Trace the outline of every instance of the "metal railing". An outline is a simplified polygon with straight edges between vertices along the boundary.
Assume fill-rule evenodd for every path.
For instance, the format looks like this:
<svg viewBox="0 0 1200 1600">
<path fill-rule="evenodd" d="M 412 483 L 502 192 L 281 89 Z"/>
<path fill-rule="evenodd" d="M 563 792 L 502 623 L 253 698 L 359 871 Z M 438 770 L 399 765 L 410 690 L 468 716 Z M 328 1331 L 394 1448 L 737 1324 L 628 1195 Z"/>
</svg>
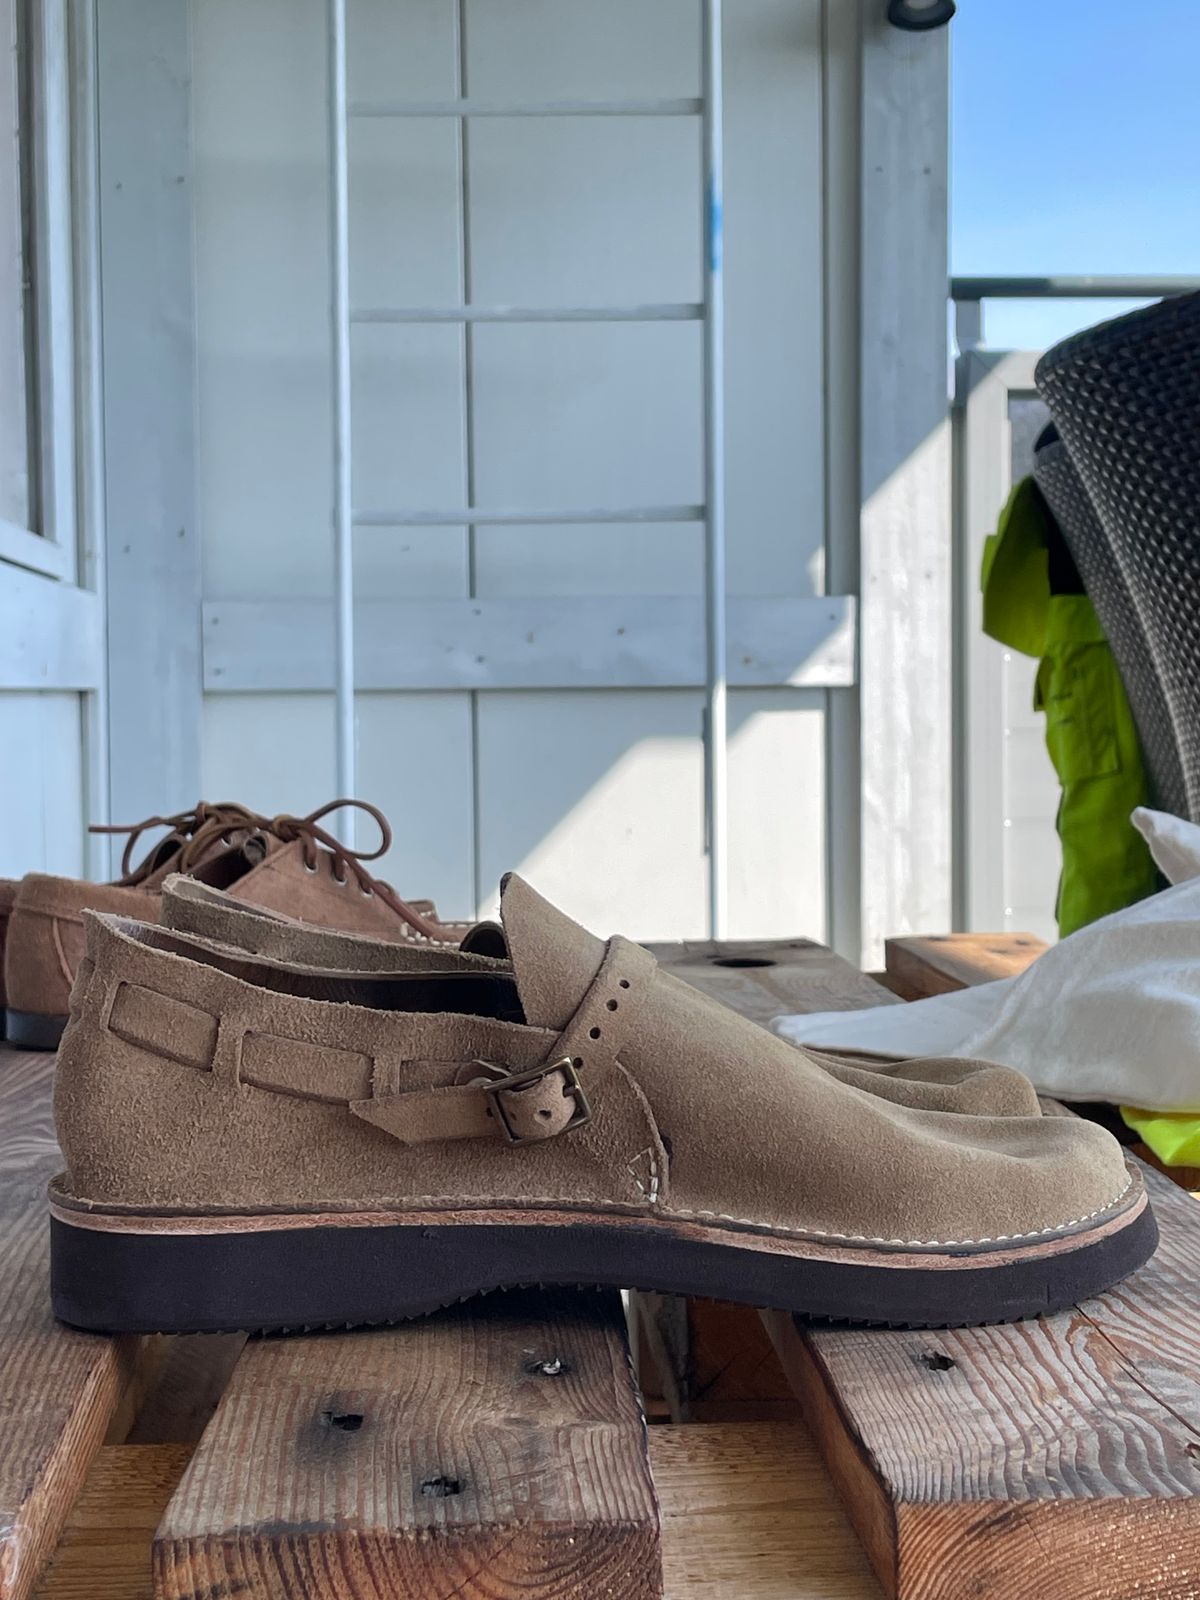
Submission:
<svg viewBox="0 0 1200 1600">
<path fill-rule="evenodd" d="M 984 343 L 982 303 L 990 299 L 1158 299 L 1200 289 L 1200 277 L 1161 275 L 1053 275 L 1044 277 L 1020 276 L 953 276 L 950 281 L 950 297 L 955 306 L 955 336 L 960 350 L 974 348 Z"/>
</svg>

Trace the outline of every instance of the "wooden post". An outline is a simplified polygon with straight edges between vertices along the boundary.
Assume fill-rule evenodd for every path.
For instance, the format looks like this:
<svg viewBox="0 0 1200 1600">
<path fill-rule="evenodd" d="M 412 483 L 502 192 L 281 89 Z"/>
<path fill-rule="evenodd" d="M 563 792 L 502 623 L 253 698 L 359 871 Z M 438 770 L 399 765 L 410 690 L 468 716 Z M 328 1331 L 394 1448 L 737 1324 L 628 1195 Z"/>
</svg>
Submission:
<svg viewBox="0 0 1200 1600">
<path fill-rule="evenodd" d="M 663 1593 L 659 1519 L 619 1295 L 555 1292 L 494 1295 L 430 1319 L 372 1332 L 263 1341 L 249 1345 L 159 1527 L 154 1546 L 156 1593 L 165 1600 L 241 1592 L 299 1600 L 312 1595 L 377 1600 L 453 1595 L 464 1600 L 654 1600 Z"/>
<path fill-rule="evenodd" d="M 1200 1593 L 1200 1216 L 1194 1198 L 1155 1172 L 1145 1172 L 1163 1241 L 1151 1262 L 1113 1292 L 1056 1316 L 991 1328 L 931 1331 L 805 1330 L 781 1312 L 762 1315 L 845 1505 L 887 1594 L 899 1600 L 955 1600 L 978 1596 L 1038 1596 L 1040 1600 L 1108 1600 L 1137 1595 L 1186 1600 Z"/>
<path fill-rule="evenodd" d="M 4 1287 L 0 1302 L 0 1600 L 26 1600 L 48 1554 L 54 1549 L 80 1486 L 135 1371 L 143 1341 L 131 1338 L 116 1340 L 73 1332 L 55 1322 L 50 1311 L 45 1187 L 61 1161 L 51 1126 L 50 1101 L 54 1056 L 8 1052 L 0 1059 L 0 1282 Z"/>
<path fill-rule="evenodd" d="M 1043 940 L 1029 933 L 1000 934 L 974 933 L 893 938 L 885 943 L 886 976 L 895 993 L 908 1001 L 1021 974 L 1047 947 Z"/>
</svg>

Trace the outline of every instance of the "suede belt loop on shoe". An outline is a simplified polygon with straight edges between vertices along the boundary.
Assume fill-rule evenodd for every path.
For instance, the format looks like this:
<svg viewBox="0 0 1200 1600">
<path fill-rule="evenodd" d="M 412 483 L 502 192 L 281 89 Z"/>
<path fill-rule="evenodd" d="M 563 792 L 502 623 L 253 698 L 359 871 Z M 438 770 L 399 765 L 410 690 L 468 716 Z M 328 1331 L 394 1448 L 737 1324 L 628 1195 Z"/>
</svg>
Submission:
<svg viewBox="0 0 1200 1600">
<path fill-rule="evenodd" d="M 247 1026 L 243 1019 L 222 1014 L 217 1020 L 216 1037 L 210 1067 L 214 1080 L 235 1088 L 241 1087 L 242 1055 Z"/>
</svg>

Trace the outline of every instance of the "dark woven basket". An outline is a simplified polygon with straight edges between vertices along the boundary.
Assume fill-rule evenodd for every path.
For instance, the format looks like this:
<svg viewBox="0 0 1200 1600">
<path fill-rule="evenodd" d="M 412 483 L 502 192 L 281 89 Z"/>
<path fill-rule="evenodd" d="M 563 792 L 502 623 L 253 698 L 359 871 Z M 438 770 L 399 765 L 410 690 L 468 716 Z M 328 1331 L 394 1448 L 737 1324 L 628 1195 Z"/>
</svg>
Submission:
<svg viewBox="0 0 1200 1600">
<path fill-rule="evenodd" d="M 1127 591 L 1136 620 L 1113 646 L 1118 655 L 1143 653 L 1158 684 L 1166 716 L 1143 705 L 1136 713 L 1145 733 L 1147 763 L 1152 772 L 1168 772 L 1173 758 L 1181 769 L 1184 803 L 1178 813 L 1200 821 L 1200 293 L 1167 300 L 1078 334 L 1051 349 L 1038 364 L 1036 380 L 1075 465 Z M 1145 685 L 1145 663 L 1137 682 Z"/>
<path fill-rule="evenodd" d="M 1063 442 L 1057 435 L 1039 442 L 1034 453 L 1034 477 L 1060 531 L 1112 649 L 1131 706 L 1147 770 L 1153 804 L 1175 814 L 1187 815 L 1187 793 L 1171 715 L 1140 618 L 1111 546 Z"/>
</svg>

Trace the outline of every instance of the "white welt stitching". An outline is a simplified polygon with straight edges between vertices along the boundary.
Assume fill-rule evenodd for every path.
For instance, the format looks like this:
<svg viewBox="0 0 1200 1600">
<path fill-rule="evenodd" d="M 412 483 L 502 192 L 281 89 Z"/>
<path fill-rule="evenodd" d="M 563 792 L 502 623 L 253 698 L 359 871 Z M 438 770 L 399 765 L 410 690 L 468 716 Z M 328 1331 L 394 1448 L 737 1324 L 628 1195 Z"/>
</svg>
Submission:
<svg viewBox="0 0 1200 1600">
<path fill-rule="evenodd" d="M 1105 1214 L 1126 1197 L 1137 1181 L 1131 1177 L 1122 1191 L 1106 1204 L 1085 1215 L 1027 1233 L 970 1239 L 903 1239 L 779 1227 L 759 1219 L 744 1218 L 711 1211 L 687 1211 L 658 1206 L 658 1215 L 687 1220 L 717 1220 L 759 1229 L 777 1236 L 846 1243 L 908 1247 L 950 1248 L 1030 1241 L 1075 1227 Z M 518 1208 L 558 1205 L 579 1208 L 579 1197 L 545 1196 L 501 1197 L 491 1196 L 463 1197 L 423 1196 L 404 1200 L 408 1207 L 445 1206 L 453 1199 L 455 1210 L 482 1207 L 498 1209 L 510 1206 Z M 618 1209 L 601 1202 L 592 1202 L 600 1208 L 614 1211 Z"/>
<path fill-rule="evenodd" d="M 909 1239 L 876 1237 L 856 1234 L 778 1228 L 763 1222 L 710 1211 L 677 1211 L 667 1206 L 667 1213 L 682 1218 L 707 1218 L 732 1222 L 754 1227 L 769 1228 L 771 1232 L 831 1241 L 913 1247 L 939 1247 L 943 1248 L 1027 1241 L 1064 1231 L 1094 1219 L 1109 1211 L 1127 1195 L 1135 1183 L 1131 1177 L 1121 1192 L 1103 1206 L 1083 1216 L 1027 1233 L 970 1239 Z"/>
</svg>

